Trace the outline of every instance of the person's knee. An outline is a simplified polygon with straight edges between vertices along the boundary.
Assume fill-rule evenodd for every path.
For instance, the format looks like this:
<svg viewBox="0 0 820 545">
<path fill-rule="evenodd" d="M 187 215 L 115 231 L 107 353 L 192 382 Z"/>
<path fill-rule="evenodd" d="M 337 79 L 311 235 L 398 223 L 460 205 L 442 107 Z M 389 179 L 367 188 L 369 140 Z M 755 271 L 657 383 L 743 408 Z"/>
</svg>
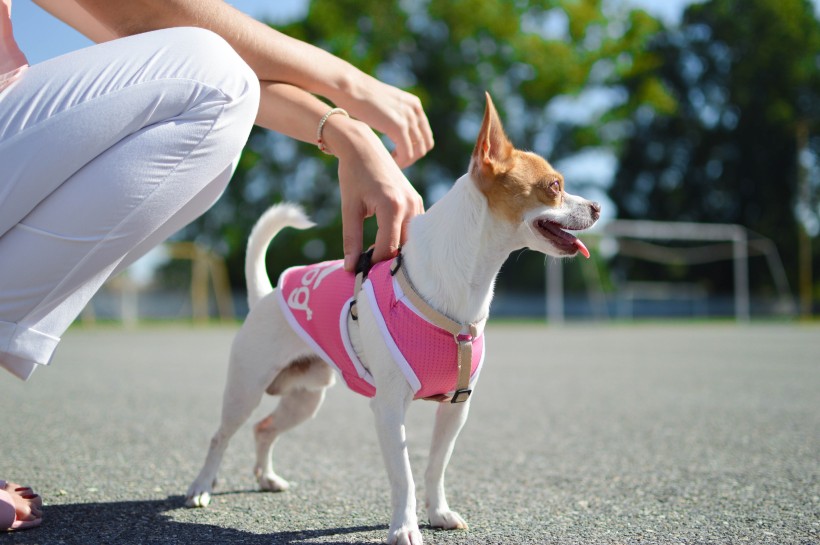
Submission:
<svg viewBox="0 0 820 545">
<path fill-rule="evenodd" d="M 201 83 L 218 89 L 233 102 L 250 104 L 248 109 L 253 111 L 254 118 L 258 105 L 260 89 L 259 81 L 255 73 L 227 41 L 217 34 L 209 30 L 196 27 L 180 27 L 161 31 L 166 33 L 164 40 L 174 54 L 185 56 L 187 62 L 193 64 L 193 69 Z"/>
</svg>

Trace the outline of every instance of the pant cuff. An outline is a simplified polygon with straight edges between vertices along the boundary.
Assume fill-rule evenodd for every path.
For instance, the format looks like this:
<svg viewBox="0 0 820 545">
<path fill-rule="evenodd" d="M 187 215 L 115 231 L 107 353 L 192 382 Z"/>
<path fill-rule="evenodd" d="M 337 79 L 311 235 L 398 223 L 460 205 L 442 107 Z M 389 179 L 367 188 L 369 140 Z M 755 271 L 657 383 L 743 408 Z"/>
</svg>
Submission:
<svg viewBox="0 0 820 545">
<path fill-rule="evenodd" d="M 60 338 L 14 323 L 0 321 L 0 366 L 19 378 L 26 381 L 38 366 L 49 364 L 59 342 Z"/>
</svg>

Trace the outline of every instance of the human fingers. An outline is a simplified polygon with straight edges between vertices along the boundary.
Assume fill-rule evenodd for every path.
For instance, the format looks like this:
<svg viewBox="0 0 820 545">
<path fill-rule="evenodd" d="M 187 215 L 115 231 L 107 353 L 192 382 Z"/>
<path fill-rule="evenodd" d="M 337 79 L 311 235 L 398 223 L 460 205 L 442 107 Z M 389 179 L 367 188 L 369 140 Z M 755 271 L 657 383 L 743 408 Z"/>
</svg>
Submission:
<svg viewBox="0 0 820 545">
<path fill-rule="evenodd" d="M 432 150 L 435 144 L 432 129 L 430 125 L 429 120 L 421 105 L 420 100 L 418 106 L 420 113 L 418 120 L 417 128 L 419 136 L 419 140 L 423 145 L 423 151 L 422 156 Z"/>
<path fill-rule="evenodd" d="M 404 103 L 403 118 L 397 125 L 394 134 L 388 134 L 396 145 L 393 155 L 394 159 L 400 168 L 406 168 L 428 153 L 434 146 L 433 134 L 428 119 L 418 98 L 413 95 L 406 94 L 408 100 Z"/>
<path fill-rule="evenodd" d="M 381 219 L 377 210 L 377 218 L 378 228 L 374 250 L 374 258 L 376 262 L 394 257 L 398 252 L 399 248 L 408 240 L 410 222 L 415 216 L 424 213 L 424 204 L 422 198 L 408 183 L 409 193 L 404 195 L 404 205 L 398 204 L 393 207 L 389 213 L 382 213 Z"/>
<path fill-rule="evenodd" d="M 30 502 L 28 505 L 31 514 L 37 517 L 41 517 L 43 513 L 43 509 L 41 499 L 38 504 L 38 500 L 41 498 L 36 494 L 27 494 L 22 497 Z"/>
<path fill-rule="evenodd" d="M 339 161 L 339 180 L 342 203 L 343 236 L 346 270 L 353 270 L 362 250 L 363 218 L 376 214 L 377 231 L 374 260 L 383 260 L 395 255 L 401 242 L 406 238 L 406 223 L 414 216 L 423 212 L 423 203 L 421 198 L 390 156 L 382 143 L 368 126 L 361 124 L 362 130 L 355 130 L 359 125 L 353 124 L 346 136 L 356 145 L 343 145 L 347 140 L 340 140 L 338 145 Z"/>
<path fill-rule="evenodd" d="M 414 190 L 414 197 L 411 203 L 411 214 L 408 218 L 408 220 L 417 215 L 425 213 L 425 208 L 423 200 L 421 196 Z"/>
<path fill-rule="evenodd" d="M 373 256 L 373 262 L 379 262 L 394 257 L 397 253 L 401 243 L 404 226 L 406 219 L 406 211 L 397 203 L 394 202 L 390 203 L 384 203 L 376 210 L 377 230 Z"/>
<path fill-rule="evenodd" d="M 354 272 L 359 256 L 362 252 L 363 226 L 364 215 L 360 203 L 342 203 L 342 220 L 344 263 L 344 269 L 350 272 Z"/>
<path fill-rule="evenodd" d="M 413 143 L 409 130 L 404 129 L 397 133 L 389 134 L 388 135 L 395 145 L 395 147 L 391 154 L 399 168 L 403 169 L 409 166 L 414 162 Z"/>
<path fill-rule="evenodd" d="M 410 221 L 416 216 L 424 213 L 425 211 L 423 200 L 420 195 L 416 193 L 409 213 L 405 217 L 401 225 L 400 244 L 402 245 L 408 240 Z"/>
</svg>

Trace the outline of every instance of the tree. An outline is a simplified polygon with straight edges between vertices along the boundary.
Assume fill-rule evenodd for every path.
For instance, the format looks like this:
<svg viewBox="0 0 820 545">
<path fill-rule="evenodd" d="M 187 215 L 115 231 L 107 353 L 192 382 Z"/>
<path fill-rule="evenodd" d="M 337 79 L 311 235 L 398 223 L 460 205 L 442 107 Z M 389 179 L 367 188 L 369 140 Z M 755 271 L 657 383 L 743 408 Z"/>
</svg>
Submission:
<svg viewBox="0 0 820 545">
<path fill-rule="evenodd" d="M 625 118 L 638 103 L 633 97 L 588 124 L 551 121 L 548 107 L 551 99 L 563 95 L 577 95 L 586 89 L 620 89 L 622 76 L 646 71 L 661 61 L 645 48 L 649 37 L 661 29 L 659 23 L 641 11 L 605 12 L 601 0 L 522 0 L 489 2 L 478 0 L 312 0 L 306 19 L 279 30 L 323 47 L 384 80 L 418 94 L 426 108 L 436 139 L 436 149 L 406 172 L 429 206 L 465 171 L 483 112 L 483 92 L 490 90 L 514 142 L 554 160 L 586 146 L 606 144 L 613 138 L 600 128 Z M 303 203 L 322 228 L 306 233 L 285 233 L 274 243 L 276 258 L 269 270 L 273 276 L 291 263 L 342 256 L 334 161 L 306 145 L 297 144 L 277 135 L 256 131 L 252 134 L 236 175 L 222 201 L 190 230 L 227 256 L 233 282 L 241 286 L 245 239 L 252 223 L 270 203 L 285 199 Z M 515 285 L 542 287 L 543 264 L 539 256 L 534 262 L 519 257 L 511 263 L 516 268 Z M 652 75 L 645 75 L 639 103 L 664 108 L 670 102 Z M 366 236 L 374 237 L 372 223 Z"/>
<path fill-rule="evenodd" d="M 798 136 L 800 127 L 814 127 L 814 135 L 807 142 L 810 154 L 820 158 L 820 136 L 816 131 L 820 114 L 820 25 L 808 0 L 713 0 L 687 8 L 680 28 L 660 33 L 650 49 L 667 60 L 652 72 L 678 101 L 679 109 L 669 116 L 637 108 L 631 119 L 631 135 L 621 153 L 620 163 L 610 194 L 621 218 L 726 223 L 738 223 L 775 241 L 794 287 L 797 267 L 798 208 L 816 226 L 818 182 L 816 171 L 811 192 L 813 203 L 798 203 Z M 698 272 L 701 278 L 708 277 L 714 288 L 729 291 L 732 286 L 731 267 L 712 266 Z M 752 270 L 753 287 L 759 290 L 770 284 L 768 272 L 763 268 Z M 650 278 L 658 273 L 657 267 L 636 264 L 630 275 Z M 640 77 L 629 81 L 630 88 L 642 84 Z M 685 278 L 687 271 L 678 270 L 678 275 Z"/>
</svg>

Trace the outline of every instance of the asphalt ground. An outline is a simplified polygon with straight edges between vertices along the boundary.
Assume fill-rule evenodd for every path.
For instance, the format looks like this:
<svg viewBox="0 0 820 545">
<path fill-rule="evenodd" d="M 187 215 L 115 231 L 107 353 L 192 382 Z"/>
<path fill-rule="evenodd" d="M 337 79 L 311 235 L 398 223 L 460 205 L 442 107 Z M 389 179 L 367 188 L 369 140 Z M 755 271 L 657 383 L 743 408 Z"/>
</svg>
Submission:
<svg viewBox="0 0 820 545">
<path fill-rule="evenodd" d="M 570 325 L 560 328 L 535 325 L 491 324 L 488 330 L 488 358 L 474 398 L 471 417 L 460 438 L 447 474 L 449 504 L 469 521 L 470 531 L 438 531 L 421 526 L 426 544 L 664 544 L 820 544 L 820 326 L 706 324 Z M 115 328 L 73 329 L 65 336 L 52 367 L 39 371 L 27 385 L 4 373 L 0 377 L 0 477 L 33 486 L 46 500 L 46 519 L 37 530 L 0 535 L 0 544 L 331 544 L 382 543 L 389 523 L 388 490 L 367 401 L 336 384 L 316 419 L 289 433 L 276 446 L 276 471 L 291 481 L 292 489 L 280 494 L 255 492 L 250 423 L 240 430 L 224 458 L 219 489 L 208 509 L 184 509 L 183 495 L 200 466 L 218 419 L 227 354 L 236 327 L 143 326 L 131 332 Z M 435 405 L 419 401 L 411 407 L 407 436 L 417 482 L 423 473 Z M 276 404 L 268 397 L 255 415 L 258 420 Z"/>
</svg>

